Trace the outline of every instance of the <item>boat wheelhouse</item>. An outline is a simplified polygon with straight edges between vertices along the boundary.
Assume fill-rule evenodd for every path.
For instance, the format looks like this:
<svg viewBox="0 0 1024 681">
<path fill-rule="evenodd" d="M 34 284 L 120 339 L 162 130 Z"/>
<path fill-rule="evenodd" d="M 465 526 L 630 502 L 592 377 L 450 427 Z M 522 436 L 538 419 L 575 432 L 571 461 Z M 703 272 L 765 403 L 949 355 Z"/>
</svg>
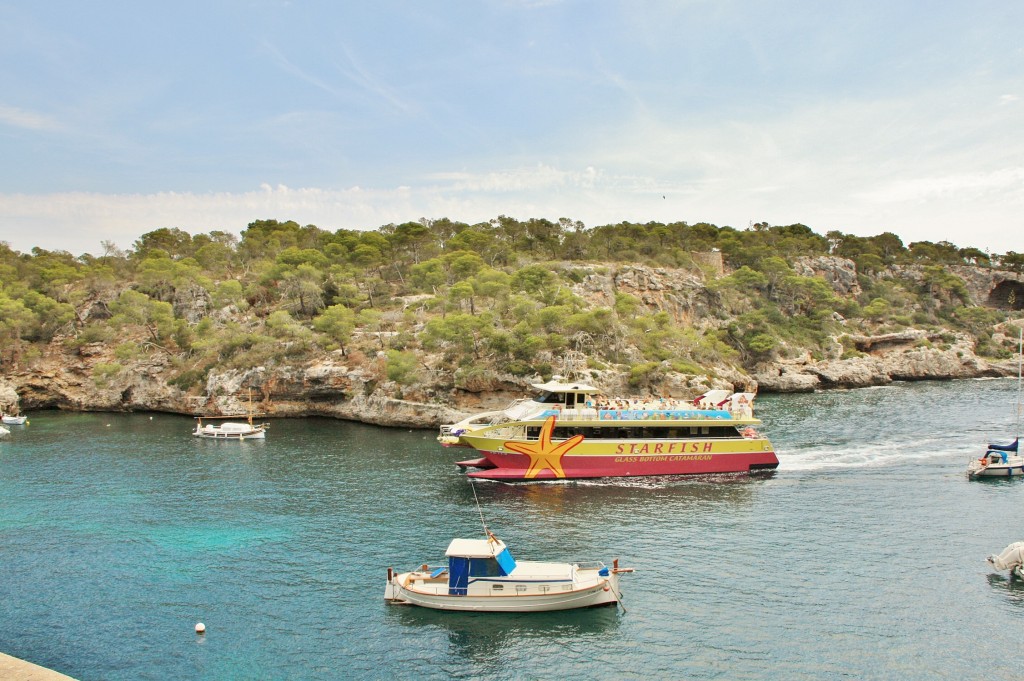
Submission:
<svg viewBox="0 0 1024 681">
<path fill-rule="evenodd" d="M 617 559 L 611 568 L 599 561 L 562 563 L 514 560 L 504 542 L 488 532 L 487 539 L 453 539 L 446 550 L 447 566 L 434 567 L 424 564 L 419 569 L 399 574 L 389 567 L 384 597 L 388 602 L 444 610 L 500 612 L 527 612 L 562 610 L 618 604 L 620 597 L 618 582 L 620 573 L 632 572 L 632 568 L 618 568 Z"/>
<path fill-rule="evenodd" d="M 482 455 L 478 458 L 458 462 L 459 467 L 477 469 L 468 473 L 469 477 L 500 480 L 533 480 L 749 472 L 775 469 L 779 462 L 770 442 L 756 429 L 762 422 L 753 416 L 754 393 L 711 390 L 690 401 L 656 397 L 634 398 L 608 398 L 592 385 L 555 379 L 533 385 L 539 394 L 531 399 L 518 400 L 504 409 L 474 415 L 457 423 L 442 426 L 438 440 L 447 447 L 472 447 Z"/>
</svg>

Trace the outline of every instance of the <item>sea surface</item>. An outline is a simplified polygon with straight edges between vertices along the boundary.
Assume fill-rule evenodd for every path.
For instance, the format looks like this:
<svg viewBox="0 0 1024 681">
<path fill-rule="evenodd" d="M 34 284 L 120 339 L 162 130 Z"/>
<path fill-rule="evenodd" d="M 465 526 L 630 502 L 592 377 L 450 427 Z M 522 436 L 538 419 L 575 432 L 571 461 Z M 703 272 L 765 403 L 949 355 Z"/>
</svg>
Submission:
<svg viewBox="0 0 1024 681">
<path fill-rule="evenodd" d="M 471 485 L 452 463 L 466 451 L 440 448 L 431 431 L 380 428 L 324 419 L 273 420 L 267 440 L 230 443 L 193 439 L 191 419 L 163 414 L 79 414 L 41 411 L 0 441 L 0 650 L 83 680 L 154 679 L 1020 679 L 1024 586 L 990 570 L 985 557 L 1024 537 L 1024 480 L 967 481 L 965 467 L 991 437 L 1012 437 L 1016 380 L 903 383 L 876 389 L 759 397 L 756 406 L 782 463 L 772 474 L 520 484 L 476 482 L 484 521 L 522 560 L 618 559 L 637 571 L 622 578 L 624 611 L 612 608 L 540 614 L 447 614 L 384 603 L 385 569 L 441 563 L 450 538 L 483 536 Z"/>
</svg>

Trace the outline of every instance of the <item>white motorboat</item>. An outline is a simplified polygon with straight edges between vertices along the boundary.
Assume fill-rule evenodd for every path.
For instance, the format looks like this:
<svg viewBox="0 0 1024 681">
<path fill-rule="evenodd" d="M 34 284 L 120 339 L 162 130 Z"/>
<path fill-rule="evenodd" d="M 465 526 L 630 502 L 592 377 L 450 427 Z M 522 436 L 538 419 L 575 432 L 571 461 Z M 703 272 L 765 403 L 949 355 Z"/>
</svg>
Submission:
<svg viewBox="0 0 1024 681">
<path fill-rule="evenodd" d="M 993 554 L 987 557 L 987 562 L 995 569 L 1001 571 L 1010 571 L 1011 575 L 1024 579 L 1024 542 L 1014 542 L 1009 545 L 998 555 Z"/>
<path fill-rule="evenodd" d="M 619 568 L 617 559 L 610 568 L 600 561 L 565 563 L 518 561 L 514 559 L 505 544 L 488 531 L 486 539 L 453 539 L 447 549 L 448 565 L 435 568 L 425 564 L 418 569 L 398 574 L 388 568 L 385 598 L 389 603 L 414 605 L 442 610 L 498 612 L 521 612 L 550 611 L 620 604 L 619 574 L 632 572 L 632 568 Z"/>
<path fill-rule="evenodd" d="M 5 425 L 25 425 L 28 418 L 24 415 L 17 416 L 4 414 L 5 415 L 0 416 L 0 421 Z"/>
<path fill-rule="evenodd" d="M 1005 444 L 989 443 L 984 456 L 969 460 L 967 474 L 971 479 L 993 477 L 1011 477 L 1015 475 L 1024 475 L 1024 456 L 1020 456 L 1019 449 L 1020 418 L 1022 407 L 1022 367 L 1024 367 L 1024 327 L 1019 332 L 1018 355 L 1018 372 L 1017 397 L 1015 411 L 1015 438 L 1012 443 Z"/>
<path fill-rule="evenodd" d="M 6 436 L 10 434 L 10 430 L 2 426 L 0 426 L 0 437 L 2 437 Z"/>
<path fill-rule="evenodd" d="M 265 439 L 267 424 L 253 424 L 251 419 L 247 422 L 237 422 L 229 421 L 217 424 L 203 424 L 203 418 L 209 419 L 211 417 L 197 417 L 197 425 L 192 434 L 196 437 L 224 440 L 234 440 Z"/>
</svg>

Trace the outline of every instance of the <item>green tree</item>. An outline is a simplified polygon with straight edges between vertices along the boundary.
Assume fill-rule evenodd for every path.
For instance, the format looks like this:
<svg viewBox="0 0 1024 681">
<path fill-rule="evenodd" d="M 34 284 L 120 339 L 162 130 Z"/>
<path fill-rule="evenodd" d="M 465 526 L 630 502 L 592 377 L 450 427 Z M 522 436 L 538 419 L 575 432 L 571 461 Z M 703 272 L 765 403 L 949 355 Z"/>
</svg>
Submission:
<svg viewBox="0 0 1024 681">
<path fill-rule="evenodd" d="M 402 384 L 409 382 L 414 377 L 417 367 L 417 358 L 415 354 L 411 352 L 394 350 L 388 350 L 386 355 L 387 359 L 386 368 L 386 374 L 389 380 Z"/>
<path fill-rule="evenodd" d="M 38 323 L 38 317 L 20 300 L 12 299 L 0 291 L 0 342 L 0 359 L 4 358 L 5 351 L 10 352 L 5 356 L 13 362 L 18 361 L 22 347 L 22 335 L 26 330 L 34 328 Z"/>
<path fill-rule="evenodd" d="M 173 309 L 169 303 L 152 299 L 143 293 L 132 290 L 125 290 L 111 306 L 112 317 L 111 323 L 115 328 L 129 326 L 143 327 L 149 334 L 151 341 L 155 343 L 161 343 L 170 337 L 174 330 Z"/>
<path fill-rule="evenodd" d="M 336 304 L 326 308 L 320 315 L 313 320 L 313 328 L 324 334 L 339 346 L 344 357 L 347 353 L 346 348 L 351 338 L 352 333 L 355 327 L 355 312 L 343 305 Z"/>
</svg>

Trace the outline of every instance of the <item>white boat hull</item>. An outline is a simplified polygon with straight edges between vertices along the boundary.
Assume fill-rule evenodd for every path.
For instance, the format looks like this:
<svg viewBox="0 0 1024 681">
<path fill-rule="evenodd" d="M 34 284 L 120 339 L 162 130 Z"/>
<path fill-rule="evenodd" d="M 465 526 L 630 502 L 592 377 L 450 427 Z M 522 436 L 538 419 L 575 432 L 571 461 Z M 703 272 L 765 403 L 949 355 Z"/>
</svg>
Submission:
<svg viewBox="0 0 1024 681">
<path fill-rule="evenodd" d="M 541 612 L 614 605 L 618 602 L 618 575 L 614 574 L 583 587 L 576 585 L 569 591 L 551 591 L 545 594 L 473 595 L 454 595 L 426 592 L 403 586 L 411 581 L 412 572 L 397 575 L 387 585 L 384 599 L 396 604 L 405 604 L 440 610 L 489 612 Z"/>
<path fill-rule="evenodd" d="M 250 429 L 246 430 L 225 430 L 215 426 L 206 426 L 197 429 L 193 432 L 193 436 L 203 438 L 221 440 L 238 440 L 266 439 L 265 430 L 261 428 Z"/>
<path fill-rule="evenodd" d="M 968 466 L 968 474 L 970 478 L 1007 477 L 1015 477 L 1024 476 L 1024 457 L 1013 455 L 1007 457 L 1007 462 L 993 462 L 983 463 L 983 459 L 973 459 Z"/>
<path fill-rule="evenodd" d="M 0 426 L 0 437 L 2 437 L 10 434 L 10 430 L 2 426 Z"/>
<path fill-rule="evenodd" d="M 0 419 L 4 425 L 24 425 L 27 419 L 27 416 L 13 416 L 3 415 Z"/>
</svg>

